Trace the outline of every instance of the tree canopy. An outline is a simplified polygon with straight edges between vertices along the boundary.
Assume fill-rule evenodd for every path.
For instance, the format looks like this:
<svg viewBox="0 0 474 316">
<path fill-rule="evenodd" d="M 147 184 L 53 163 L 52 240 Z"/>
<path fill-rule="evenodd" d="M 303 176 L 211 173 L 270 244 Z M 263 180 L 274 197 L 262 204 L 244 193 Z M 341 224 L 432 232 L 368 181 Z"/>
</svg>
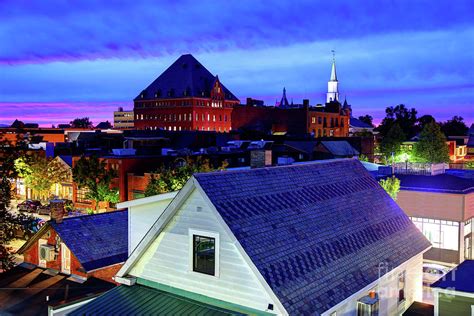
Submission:
<svg viewBox="0 0 474 316">
<path fill-rule="evenodd" d="M 73 180 L 77 183 L 79 187 L 87 189 L 86 197 L 96 202 L 96 204 L 102 201 L 116 203 L 119 201 L 119 193 L 117 189 L 111 189 L 110 186 L 112 179 L 116 176 L 116 172 L 112 169 L 107 169 L 106 162 L 102 160 L 100 160 L 95 156 L 88 157 L 82 156 L 75 165 L 73 169 Z"/>
<path fill-rule="evenodd" d="M 436 123 L 432 122 L 432 123 L 427 124 L 420 134 L 419 137 L 419 141 L 415 144 L 414 149 L 414 154 L 417 160 L 423 162 L 434 163 L 449 162 L 449 150 L 447 145 L 445 136 L 441 130 L 440 126 Z"/>
<path fill-rule="evenodd" d="M 38 194 L 40 198 L 47 198 L 52 185 L 58 183 L 68 180 L 68 175 L 63 166 L 55 159 L 50 159 L 37 155 L 33 155 L 29 156 L 25 156 L 15 159 L 15 168 L 19 176 L 24 179 L 26 185 L 32 189 Z"/>
<path fill-rule="evenodd" d="M 386 192 L 391 196 L 393 200 L 397 200 L 398 193 L 400 189 L 400 180 L 394 176 L 388 178 L 379 180 L 379 183 Z"/>
<path fill-rule="evenodd" d="M 451 120 L 447 120 L 446 122 L 441 123 L 441 130 L 447 138 L 448 135 L 449 136 L 464 136 L 468 133 L 468 128 L 464 121 L 463 117 L 459 116 L 454 116 Z"/>
<path fill-rule="evenodd" d="M 373 123 L 373 117 L 370 115 L 365 115 L 363 116 L 359 116 L 358 119 L 363 122 L 373 127 L 374 126 Z"/>
<path fill-rule="evenodd" d="M 85 117 L 81 118 L 76 118 L 72 121 L 70 123 L 71 127 L 76 128 L 93 128 L 93 124 L 90 120 L 89 117 Z"/>
<path fill-rule="evenodd" d="M 386 111 L 386 116 L 381 123 L 377 128 L 381 135 L 381 136 L 385 137 L 389 132 L 393 125 L 398 124 L 403 133 L 404 137 L 403 141 L 412 137 L 416 135 L 418 131 L 417 124 L 418 120 L 417 116 L 417 112 L 415 108 L 408 109 L 403 103 L 394 107 L 387 107 L 385 113 Z"/>
<path fill-rule="evenodd" d="M 380 145 L 380 151 L 387 160 L 394 155 L 394 156 L 398 155 L 401 151 L 401 143 L 405 140 L 406 136 L 401 128 L 397 122 L 391 126 L 391 128 L 383 138 Z"/>
<path fill-rule="evenodd" d="M 194 173 L 201 172 L 207 172 L 215 170 L 208 159 L 199 157 L 195 160 L 187 159 L 184 165 L 170 168 L 162 168 L 156 172 L 155 176 L 152 177 L 146 188 L 145 196 L 150 196 L 180 190 Z M 225 169 L 228 164 L 224 163 L 217 169 Z"/>
</svg>

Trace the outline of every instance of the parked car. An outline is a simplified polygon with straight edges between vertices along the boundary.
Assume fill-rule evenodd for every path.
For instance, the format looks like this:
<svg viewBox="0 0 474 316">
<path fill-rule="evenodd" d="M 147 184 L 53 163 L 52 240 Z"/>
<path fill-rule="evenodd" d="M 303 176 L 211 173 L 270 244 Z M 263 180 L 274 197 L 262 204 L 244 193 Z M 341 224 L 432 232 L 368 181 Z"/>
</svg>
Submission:
<svg viewBox="0 0 474 316">
<path fill-rule="evenodd" d="M 37 209 L 38 214 L 41 215 L 50 215 L 50 209 L 51 211 L 50 204 L 44 204 L 46 205 L 39 206 Z"/>
<path fill-rule="evenodd" d="M 437 264 L 425 263 L 423 265 L 423 283 L 426 285 L 430 285 L 438 280 L 448 273 L 451 269 L 449 267 Z"/>
<path fill-rule="evenodd" d="M 18 204 L 17 206 L 17 210 L 21 212 L 28 212 L 33 213 L 31 212 L 36 212 L 39 206 L 40 207 L 41 206 L 41 202 L 37 200 L 25 200 L 25 201 Z"/>
</svg>

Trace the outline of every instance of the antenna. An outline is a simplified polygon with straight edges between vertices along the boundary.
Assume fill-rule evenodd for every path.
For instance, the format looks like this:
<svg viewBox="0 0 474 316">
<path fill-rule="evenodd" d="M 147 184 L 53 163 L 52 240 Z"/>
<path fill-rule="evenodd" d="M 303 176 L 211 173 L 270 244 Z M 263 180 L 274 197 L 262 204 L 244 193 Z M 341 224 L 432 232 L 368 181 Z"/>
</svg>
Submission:
<svg viewBox="0 0 474 316">
<path fill-rule="evenodd" d="M 333 62 L 335 62 L 335 50 L 331 50 L 333 57 Z"/>
</svg>

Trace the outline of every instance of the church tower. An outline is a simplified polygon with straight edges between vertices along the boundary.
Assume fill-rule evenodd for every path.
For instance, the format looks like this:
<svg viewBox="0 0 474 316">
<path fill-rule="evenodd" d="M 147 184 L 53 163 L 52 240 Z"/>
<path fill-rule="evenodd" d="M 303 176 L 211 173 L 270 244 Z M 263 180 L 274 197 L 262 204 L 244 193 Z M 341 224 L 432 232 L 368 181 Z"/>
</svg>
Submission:
<svg viewBox="0 0 474 316">
<path fill-rule="evenodd" d="M 333 52 L 333 60 L 330 79 L 328 82 L 327 103 L 331 102 L 332 101 L 339 101 L 338 80 L 337 81 L 336 69 L 334 51 Z"/>
</svg>

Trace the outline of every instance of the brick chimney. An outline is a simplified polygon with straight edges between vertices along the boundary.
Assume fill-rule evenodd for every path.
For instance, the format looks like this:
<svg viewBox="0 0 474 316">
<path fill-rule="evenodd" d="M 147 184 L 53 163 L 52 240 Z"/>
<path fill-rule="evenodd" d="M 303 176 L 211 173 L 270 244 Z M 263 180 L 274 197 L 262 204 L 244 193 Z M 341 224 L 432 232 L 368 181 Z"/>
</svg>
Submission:
<svg viewBox="0 0 474 316">
<path fill-rule="evenodd" d="M 270 150 L 259 149 L 257 150 L 252 150 L 250 154 L 250 164 L 251 168 L 261 168 L 269 166 L 273 165 L 272 164 L 272 151 Z"/>
<path fill-rule="evenodd" d="M 50 213 L 51 219 L 56 221 L 56 223 L 61 223 L 63 219 L 65 212 L 65 205 L 64 200 L 59 199 L 55 199 L 50 201 Z"/>
</svg>

